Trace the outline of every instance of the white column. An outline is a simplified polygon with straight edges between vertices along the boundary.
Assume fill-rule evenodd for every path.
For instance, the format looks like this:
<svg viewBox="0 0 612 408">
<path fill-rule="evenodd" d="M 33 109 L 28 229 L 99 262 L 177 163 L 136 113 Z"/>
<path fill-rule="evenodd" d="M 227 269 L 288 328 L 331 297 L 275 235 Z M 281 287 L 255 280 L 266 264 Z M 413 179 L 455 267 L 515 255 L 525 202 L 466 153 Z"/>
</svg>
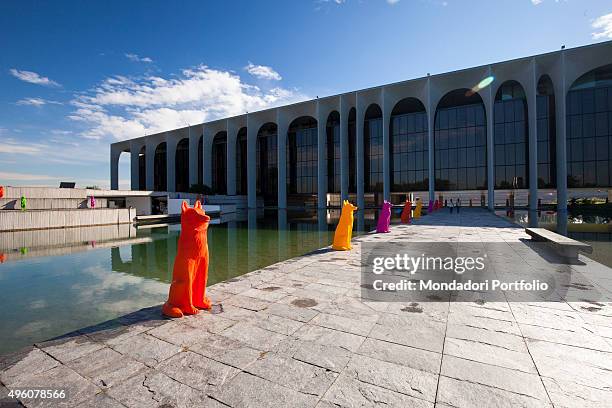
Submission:
<svg viewBox="0 0 612 408">
<path fill-rule="evenodd" d="M 340 123 L 340 154 L 341 158 L 340 161 L 341 169 L 340 173 L 341 185 L 341 200 L 348 199 L 349 179 L 348 136 L 348 116 L 349 110 L 347 105 L 343 98 L 339 97 L 340 99 L 339 103 Z"/>
<path fill-rule="evenodd" d="M 288 125 L 286 115 L 279 109 L 277 109 L 277 128 L 278 132 L 277 137 L 278 138 L 277 143 L 278 148 L 277 152 L 278 160 L 278 209 L 287 209 L 287 156 L 286 151 L 287 141 Z"/>
<path fill-rule="evenodd" d="M 535 59 L 532 59 L 531 72 L 530 79 L 527 84 L 528 88 L 527 92 L 528 115 L 527 116 L 528 123 L 529 157 L 529 213 L 528 222 L 530 227 L 537 227 L 538 223 L 537 216 L 538 187 L 537 144 L 537 75 Z"/>
<path fill-rule="evenodd" d="M 390 191 L 391 187 L 390 176 L 390 137 L 389 133 L 390 123 L 390 113 L 384 87 L 381 92 L 382 106 L 383 146 L 383 198 L 390 201 Z"/>
<path fill-rule="evenodd" d="M 227 195 L 236 195 L 236 142 L 237 130 L 235 125 L 229 120 L 227 120 L 226 128 L 227 134 L 227 149 L 226 147 L 227 159 L 226 167 L 227 173 L 226 177 L 227 183 Z"/>
<path fill-rule="evenodd" d="M 488 201 L 488 209 L 492 211 L 494 210 L 495 201 L 494 184 L 495 186 L 494 173 L 494 140 L 493 136 L 494 128 L 494 103 L 493 86 L 488 86 L 488 99 L 485 104 L 485 110 L 487 126 L 487 179 Z M 488 76 L 492 76 L 491 66 L 489 68 Z"/>
<path fill-rule="evenodd" d="M 141 145 L 131 141 L 130 146 L 130 152 L 131 186 L 131 190 L 139 190 L 139 154 Z"/>
<path fill-rule="evenodd" d="M 434 122 L 436 106 L 433 105 L 431 89 L 431 78 L 428 76 L 427 85 L 427 108 L 428 138 L 428 179 L 429 200 L 435 200 L 435 174 L 434 151 Z M 427 207 L 428 203 L 424 201 L 423 205 Z"/>
<path fill-rule="evenodd" d="M 167 184 L 166 191 L 171 192 L 176 192 L 176 170 L 175 166 L 176 156 L 177 138 L 170 135 L 171 134 L 166 134 L 166 147 L 167 179 Z"/>
<path fill-rule="evenodd" d="M 256 187 L 256 145 L 258 126 L 248 115 L 247 118 L 247 182 L 248 206 L 251 210 L 257 207 Z"/>
<path fill-rule="evenodd" d="M 317 156 L 318 154 L 317 163 L 318 164 L 317 171 L 317 208 L 326 208 L 327 204 L 327 179 L 326 175 L 327 171 L 326 136 L 326 123 L 327 119 L 321 109 L 319 101 L 317 101 Z"/>
<path fill-rule="evenodd" d="M 150 191 L 154 190 L 154 167 L 155 151 L 158 143 L 147 139 L 145 147 L 145 166 L 146 186 L 146 190 Z"/>
<path fill-rule="evenodd" d="M 566 134 L 566 102 L 567 90 L 565 60 L 565 51 L 561 50 L 561 85 L 555 88 L 556 129 L 556 149 L 557 171 L 557 232 L 563 234 L 567 234 L 567 202 L 568 198 L 567 177 L 567 157 Z"/>
<path fill-rule="evenodd" d="M 118 190 L 119 183 L 118 176 L 118 169 L 119 159 L 121 152 L 121 150 L 113 145 L 111 145 L 110 150 L 110 184 L 111 190 Z"/>
<path fill-rule="evenodd" d="M 198 132 L 194 129 L 192 130 L 190 126 L 189 129 L 189 187 L 198 183 L 198 152 L 199 136 Z"/>
<path fill-rule="evenodd" d="M 364 114 L 361 99 L 358 93 L 356 95 L 356 167 L 356 175 L 357 205 L 360 209 L 364 209 L 365 205 L 364 188 Z"/>
</svg>

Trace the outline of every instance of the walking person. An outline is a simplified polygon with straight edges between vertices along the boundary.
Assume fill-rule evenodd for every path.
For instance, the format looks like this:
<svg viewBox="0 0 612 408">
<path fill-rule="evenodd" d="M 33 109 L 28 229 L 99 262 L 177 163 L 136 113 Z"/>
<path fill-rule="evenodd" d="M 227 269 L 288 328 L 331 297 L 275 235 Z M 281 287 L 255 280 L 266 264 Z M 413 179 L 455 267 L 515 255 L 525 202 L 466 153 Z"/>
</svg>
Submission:
<svg viewBox="0 0 612 408">
<path fill-rule="evenodd" d="M 456 204 L 457 210 L 457 214 L 459 214 L 461 203 L 461 202 L 460 198 L 457 198 Z"/>
<path fill-rule="evenodd" d="M 454 203 L 453 204 L 453 200 L 451 197 L 450 202 L 450 212 L 452 215 L 453 211 Z"/>
</svg>

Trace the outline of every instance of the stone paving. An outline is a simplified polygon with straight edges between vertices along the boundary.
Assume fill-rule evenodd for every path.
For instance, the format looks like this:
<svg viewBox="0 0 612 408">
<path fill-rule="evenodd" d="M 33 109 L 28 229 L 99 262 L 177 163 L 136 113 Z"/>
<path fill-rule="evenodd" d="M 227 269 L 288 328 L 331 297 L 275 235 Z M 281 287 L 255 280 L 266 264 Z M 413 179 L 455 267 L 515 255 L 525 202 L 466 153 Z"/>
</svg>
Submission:
<svg viewBox="0 0 612 408">
<path fill-rule="evenodd" d="M 325 249 L 280 263 L 210 287 L 209 293 L 216 304 L 213 313 L 205 312 L 178 320 L 162 319 L 159 307 L 150 308 L 34 346 L 20 352 L 0 358 L 0 397 L 10 389 L 40 387 L 67 390 L 68 398 L 62 401 L 23 400 L 27 407 L 319 407 L 600 407 L 612 405 L 612 292 L 612 270 L 583 257 L 583 264 L 567 266 L 584 274 L 579 287 L 596 286 L 606 297 L 598 302 L 432 302 L 416 304 L 363 302 L 360 297 L 360 243 L 370 241 L 458 241 L 507 242 L 507 260 L 515 267 L 549 268 L 551 264 L 520 240 L 528 238 L 523 229 L 481 209 L 463 209 L 460 215 L 439 211 L 410 225 L 393 226 L 390 234 L 368 234 L 355 239 L 352 252 L 335 252 Z"/>
</svg>

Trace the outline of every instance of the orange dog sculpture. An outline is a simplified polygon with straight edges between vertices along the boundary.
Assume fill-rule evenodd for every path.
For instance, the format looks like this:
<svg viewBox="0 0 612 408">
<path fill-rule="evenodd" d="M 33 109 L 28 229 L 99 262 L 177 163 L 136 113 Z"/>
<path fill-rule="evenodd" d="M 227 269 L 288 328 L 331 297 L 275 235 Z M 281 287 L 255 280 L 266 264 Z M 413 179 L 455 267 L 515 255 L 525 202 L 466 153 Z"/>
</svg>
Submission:
<svg viewBox="0 0 612 408">
<path fill-rule="evenodd" d="M 185 315 L 197 314 L 200 309 L 211 309 L 211 301 L 205 295 L 208 271 L 209 259 L 207 240 L 207 230 L 209 225 L 210 217 L 206 215 L 199 201 L 196 202 L 193 208 L 188 207 L 187 203 L 183 201 L 181 216 L 181 230 L 178 243 L 178 248 L 173 270 L 173 279 L 170 287 L 168 301 L 163 305 L 162 312 L 166 316 L 179 318 Z"/>
<path fill-rule="evenodd" d="M 353 218 L 353 212 L 359 208 L 351 204 L 348 200 L 344 200 L 343 203 L 342 210 L 338 225 L 335 232 L 332 248 L 335 250 L 348 250 L 352 249 L 351 243 L 354 217 Z"/>
</svg>

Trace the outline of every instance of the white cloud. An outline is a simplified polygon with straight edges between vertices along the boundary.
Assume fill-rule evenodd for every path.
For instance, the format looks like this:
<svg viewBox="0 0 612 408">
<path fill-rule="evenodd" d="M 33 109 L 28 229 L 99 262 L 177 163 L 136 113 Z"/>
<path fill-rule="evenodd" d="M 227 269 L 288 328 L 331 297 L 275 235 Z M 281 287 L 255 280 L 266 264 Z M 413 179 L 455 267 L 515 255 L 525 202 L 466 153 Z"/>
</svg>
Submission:
<svg viewBox="0 0 612 408">
<path fill-rule="evenodd" d="M 10 73 L 15 77 L 23 81 L 34 84 L 53 87 L 59 87 L 60 84 L 52 80 L 47 77 L 44 77 L 35 72 L 22 70 L 18 70 L 14 68 L 10 69 Z"/>
<path fill-rule="evenodd" d="M 0 172 L 0 179 L 4 180 L 13 181 L 34 181 L 55 180 L 60 178 L 52 176 L 46 175 L 42 175 L 25 173 L 7 172 Z"/>
<path fill-rule="evenodd" d="M 126 53 L 125 56 L 127 58 L 131 61 L 136 62 L 152 63 L 153 61 L 151 58 L 147 57 L 141 57 L 136 54 L 130 53 Z"/>
<path fill-rule="evenodd" d="M 44 145 L 34 144 L 27 144 L 17 143 L 11 139 L 3 141 L 0 145 L 0 153 L 12 154 L 35 155 L 42 154 Z"/>
<path fill-rule="evenodd" d="M 533 5 L 537 5 L 541 4 L 543 0 L 531 0 L 531 1 Z"/>
<path fill-rule="evenodd" d="M 25 98 L 16 102 L 17 105 L 21 105 L 30 106 L 40 107 L 45 105 L 48 104 L 52 104 L 61 105 L 62 103 L 57 101 L 47 100 L 40 98 Z"/>
<path fill-rule="evenodd" d="M 272 68 L 268 66 L 260 65 L 255 65 L 250 62 L 245 68 L 246 71 L 253 76 L 262 79 L 273 80 L 278 81 L 282 80 L 281 75 Z"/>
<path fill-rule="evenodd" d="M 397 4 L 400 0 L 386 0 L 389 5 L 393 5 Z"/>
<path fill-rule="evenodd" d="M 102 139 L 106 138 L 121 140 L 150 134 L 216 119 L 309 99 L 295 90 L 278 87 L 266 90 L 243 82 L 240 76 L 230 72 L 202 66 L 183 70 L 180 75 L 173 75 L 166 78 L 155 76 L 132 78 L 117 76 L 108 78 L 86 94 L 76 96 L 72 103 L 75 108 L 69 118 L 85 125 L 81 135 L 91 139 Z"/>
<path fill-rule="evenodd" d="M 608 13 L 610 14 L 603 15 L 597 18 L 593 21 L 592 26 L 595 29 L 599 31 L 591 34 L 594 39 L 607 38 L 612 38 L 612 13 Z"/>
</svg>

